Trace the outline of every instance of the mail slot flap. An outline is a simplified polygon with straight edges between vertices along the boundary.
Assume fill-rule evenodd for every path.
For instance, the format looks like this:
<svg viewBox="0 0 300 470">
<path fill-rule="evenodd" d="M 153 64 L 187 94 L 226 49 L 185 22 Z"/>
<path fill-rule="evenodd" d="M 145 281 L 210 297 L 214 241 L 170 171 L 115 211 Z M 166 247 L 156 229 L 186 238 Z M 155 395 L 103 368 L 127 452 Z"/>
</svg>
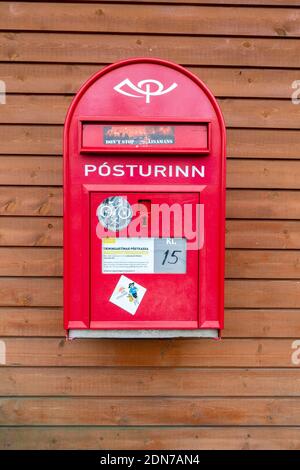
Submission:
<svg viewBox="0 0 300 470">
<path fill-rule="evenodd" d="M 117 121 L 109 120 L 105 121 L 85 120 L 80 120 L 80 140 L 79 144 L 81 153 L 146 153 L 158 153 L 181 154 L 185 153 L 200 154 L 208 154 L 210 146 L 210 123 L 206 122 L 198 122 L 142 121 L 138 120 L 134 121 L 130 120 Z"/>
</svg>

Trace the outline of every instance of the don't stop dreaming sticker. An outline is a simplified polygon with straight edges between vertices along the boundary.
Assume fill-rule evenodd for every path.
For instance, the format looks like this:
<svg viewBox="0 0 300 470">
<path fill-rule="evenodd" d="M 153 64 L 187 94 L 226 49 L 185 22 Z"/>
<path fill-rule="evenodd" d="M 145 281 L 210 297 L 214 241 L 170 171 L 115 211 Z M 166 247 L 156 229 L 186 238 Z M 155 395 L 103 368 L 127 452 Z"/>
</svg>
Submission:
<svg viewBox="0 0 300 470">
<path fill-rule="evenodd" d="M 135 314 L 145 294 L 147 289 L 123 275 L 122 275 L 119 280 L 110 298 L 110 302 L 111 302 L 126 311 L 132 315 Z"/>
</svg>

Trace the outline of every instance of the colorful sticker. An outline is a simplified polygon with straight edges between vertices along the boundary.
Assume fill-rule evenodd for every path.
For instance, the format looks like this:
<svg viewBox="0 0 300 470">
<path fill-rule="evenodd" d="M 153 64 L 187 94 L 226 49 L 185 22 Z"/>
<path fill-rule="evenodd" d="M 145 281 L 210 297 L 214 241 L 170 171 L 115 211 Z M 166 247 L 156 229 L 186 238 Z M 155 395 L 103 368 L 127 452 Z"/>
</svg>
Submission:
<svg viewBox="0 0 300 470">
<path fill-rule="evenodd" d="M 136 315 L 135 314 L 145 294 L 147 289 L 122 274 L 111 296 L 109 301 L 126 311 L 132 315 Z"/>
<path fill-rule="evenodd" d="M 103 134 L 104 140 L 104 145 L 132 145 L 136 146 L 159 145 L 170 145 L 175 144 L 175 136 L 174 127 L 166 125 L 112 125 L 108 126 L 104 126 L 104 130 Z"/>
</svg>

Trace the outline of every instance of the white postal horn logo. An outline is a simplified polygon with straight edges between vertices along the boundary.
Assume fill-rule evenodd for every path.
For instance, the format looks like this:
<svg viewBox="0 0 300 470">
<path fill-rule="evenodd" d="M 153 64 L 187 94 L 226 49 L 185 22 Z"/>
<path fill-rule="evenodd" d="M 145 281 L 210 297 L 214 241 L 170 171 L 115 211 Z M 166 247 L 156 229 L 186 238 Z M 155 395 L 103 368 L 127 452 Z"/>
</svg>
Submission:
<svg viewBox="0 0 300 470">
<path fill-rule="evenodd" d="M 139 98 L 145 97 L 147 105 L 148 103 L 149 105 L 151 96 L 160 96 L 164 94 L 169 93 L 177 87 L 177 83 L 174 83 L 170 86 L 164 90 L 164 86 L 159 80 L 149 79 L 141 80 L 135 85 L 127 78 L 114 87 L 114 90 L 122 94 L 130 97 Z M 131 91 L 125 91 L 127 86 Z"/>
</svg>

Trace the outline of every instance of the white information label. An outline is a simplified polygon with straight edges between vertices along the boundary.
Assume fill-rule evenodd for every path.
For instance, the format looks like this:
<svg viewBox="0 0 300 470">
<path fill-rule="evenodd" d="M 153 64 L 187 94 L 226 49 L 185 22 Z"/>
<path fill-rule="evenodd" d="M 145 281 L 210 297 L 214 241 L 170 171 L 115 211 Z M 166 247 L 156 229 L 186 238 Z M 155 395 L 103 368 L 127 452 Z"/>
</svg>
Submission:
<svg viewBox="0 0 300 470">
<path fill-rule="evenodd" d="M 108 238 L 102 240 L 102 273 L 154 273 L 154 238 Z"/>
<path fill-rule="evenodd" d="M 138 274 L 149 273 L 172 274 L 182 274 L 186 273 L 186 240 L 182 238 L 107 238 L 102 240 L 102 273 L 113 274 L 127 274 L 134 273 Z"/>
</svg>

